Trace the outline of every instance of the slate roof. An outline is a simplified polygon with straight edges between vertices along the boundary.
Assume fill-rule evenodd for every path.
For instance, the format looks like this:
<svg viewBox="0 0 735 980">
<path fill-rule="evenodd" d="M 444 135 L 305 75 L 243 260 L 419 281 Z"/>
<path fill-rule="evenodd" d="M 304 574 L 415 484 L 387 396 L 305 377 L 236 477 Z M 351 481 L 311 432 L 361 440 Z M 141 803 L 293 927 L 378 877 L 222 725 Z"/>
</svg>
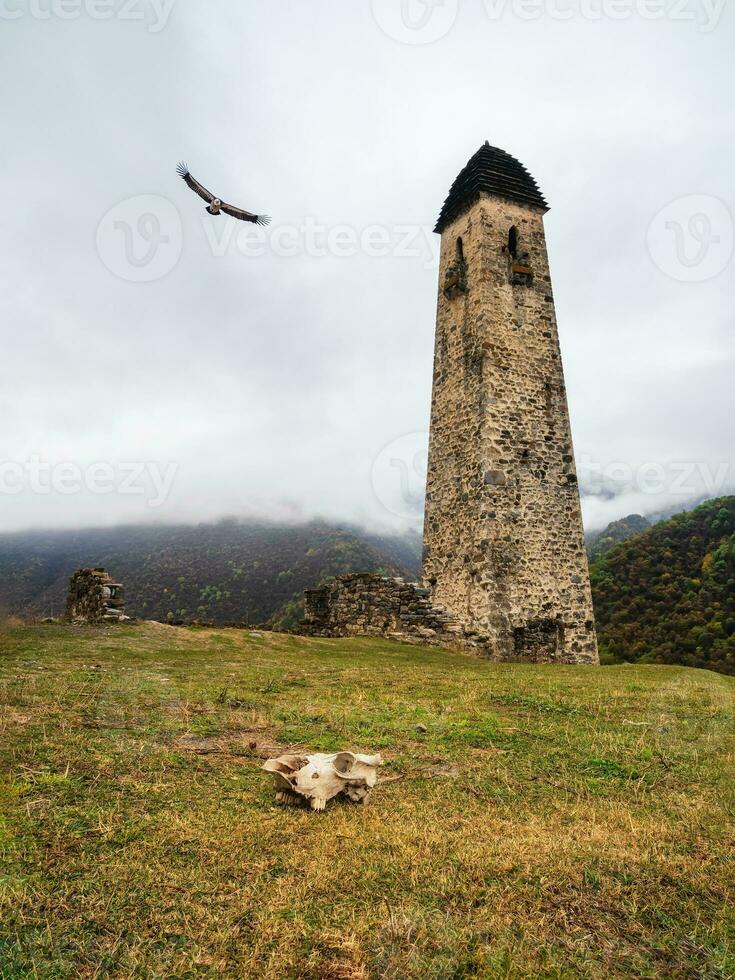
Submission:
<svg viewBox="0 0 735 980">
<path fill-rule="evenodd" d="M 469 161 L 456 179 L 445 202 L 435 229 L 438 234 L 477 200 L 483 191 L 502 197 L 514 202 L 548 211 L 549 207 L 533 178 L 522 164 L 508 153 L 486 142 Z"/>
</svg>

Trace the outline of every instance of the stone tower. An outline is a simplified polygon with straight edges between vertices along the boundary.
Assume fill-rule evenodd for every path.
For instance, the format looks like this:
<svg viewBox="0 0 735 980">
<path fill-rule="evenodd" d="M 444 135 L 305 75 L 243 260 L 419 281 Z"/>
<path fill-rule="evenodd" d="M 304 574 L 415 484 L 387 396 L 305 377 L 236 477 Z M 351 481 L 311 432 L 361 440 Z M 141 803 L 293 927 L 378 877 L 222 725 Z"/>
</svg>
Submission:
<svg viewBox="0 0 735 980">
<path fill-rule="evenodd" d="M 486 143 L 471 159 L 451 188 L 435 230 L 442 235 L 424 543 L 423 577 L 435 603 L 451 614 L 464 632 L 474 636 L 489 656 L 510 660 L 598 663 L 598 656 L 577 479 L 543 222 L 548 207 L 533 178 L 518 160 Z"/>
</svg>

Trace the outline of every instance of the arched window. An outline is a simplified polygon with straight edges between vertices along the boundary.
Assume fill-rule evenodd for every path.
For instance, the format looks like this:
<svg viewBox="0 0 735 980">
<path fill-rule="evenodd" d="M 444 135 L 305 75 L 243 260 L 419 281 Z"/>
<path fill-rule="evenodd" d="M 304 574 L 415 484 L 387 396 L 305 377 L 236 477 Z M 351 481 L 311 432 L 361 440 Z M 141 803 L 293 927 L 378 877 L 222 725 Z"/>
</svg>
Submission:
<svg viewBox="0 0 735 980">
<path fill-rule="evenodd" d="M 508 252 L 513 259 L 517 258 L 518 250 L 518 230 L 516 226 L 512 226 L 509 232 L 508 239 Z"/>
</svg>

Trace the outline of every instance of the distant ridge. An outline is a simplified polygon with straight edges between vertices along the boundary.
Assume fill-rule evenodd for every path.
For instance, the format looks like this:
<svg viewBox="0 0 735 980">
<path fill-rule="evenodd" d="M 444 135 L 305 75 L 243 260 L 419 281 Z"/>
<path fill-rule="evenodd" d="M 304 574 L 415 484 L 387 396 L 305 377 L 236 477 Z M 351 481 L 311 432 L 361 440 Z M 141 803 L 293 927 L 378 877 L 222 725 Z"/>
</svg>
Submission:
<svg viewBox="0 0 735 980">
<path fill-rule="evenodd" d="M 134 617 L 164 621 L 201 621 L 221 625 L 232 623 L 290 628 L 300 620 L 303 591 L 320 583 L 326 577 L 357 571 L 377 571 L 414 578 L 419 572 L 420 542 L 417 536 L 381 537 L 355 528 L 316 521 L 296 526 L 256 522 L 225 521 L 215 524 L 191 526 L 131 526 L 108 529 L 0 535 L 0 611 L 18 614 L 57 615 L 63 611 L 69 576 L 80 567 L 103 566 L 126 586 L 126 611 Z"/>
<path fill-rule="evenodd" d="M 414 579 L 419 575 L 421 543 L 417 534 L 402 537 L 376 536 L 352 527 L 315 522 L 294 527 L 275 524 L 226 521 L 209 525 L 160 527 L 136 526 L 97 530 L 0 535 L 0 612 L 45 615 L 62 612 L 69 577 L 78 567 L 104 565 L 127 586 L 129 612 L 141 618 L 181 621 L 197 620 L 219 624 L 234 622 L 290 629 L 301 619 L 302 591 L 330 576 L 357 571 L 381 571 Z M 603 550 L 591 559 L 592 587 L 601 650 L 604 661 L 684 664 L 735 674 L 735 497 L 725 497 L 681 514 L 616 543 L 613 538 L 647 521 L 636 514 L 612 525 L 596 539 Z"/>
<path fill-rule="evenodd" d="M 611 523 L 606 529 L 596 534 L 587 535 L 587 550 L 590 560 L 594 560 L 600 557 L 616 545 L 638 534 L 642 533 L 651 527 L 652 523 L 649 519 L 638 514 L 634 514 Z"/>
</svg>

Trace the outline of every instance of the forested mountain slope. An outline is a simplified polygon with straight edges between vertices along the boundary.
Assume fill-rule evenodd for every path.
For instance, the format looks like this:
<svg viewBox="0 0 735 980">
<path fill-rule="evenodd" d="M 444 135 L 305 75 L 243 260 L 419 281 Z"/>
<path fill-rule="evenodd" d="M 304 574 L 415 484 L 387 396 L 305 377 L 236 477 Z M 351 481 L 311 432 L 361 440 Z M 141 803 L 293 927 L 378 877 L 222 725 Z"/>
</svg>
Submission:
<svg viewBox="0 0 735 980">
<path fill-rule="evenodd" d="M 62 613 L 70 574 L 80 567 L 103 566 L 126 587 L 128 613 L 146 619 L 182 621 L 201 620 L 219 625 L 232 622 L 285 627 L 294 626 L 300 615 L 299 602 L 304 589 L 317 585 L 325 577 L 356 571 L 377 571 L 414 578 L 418 573 L 420 543 L 417 537 L 378 537 L 356 529 L 317 522 L 297 526 L 226 521 L 213 525 L 164 527 L 136 526 L 74 532 L 40 532 L 0 536 L 0 611 L 25 614 L 56 615 Z"/>
<path fill-rule="evenodd" d="M 605 659 L 678 664 L 735 673 L 735 496 L 706 502 L 693 511 L 678 515 L 615 547 L 591 564 L 593 593 L 601 651 Z"/>
<path fill-rule="evenodd" d="M 611 523 L 603 531 L 586 535 L 587 552 L 590 560 L 595 560 L 620 543 L 643 532 L 652 526 L 651 521 L 640 515 L 634 514 Z"/>
</svg>

